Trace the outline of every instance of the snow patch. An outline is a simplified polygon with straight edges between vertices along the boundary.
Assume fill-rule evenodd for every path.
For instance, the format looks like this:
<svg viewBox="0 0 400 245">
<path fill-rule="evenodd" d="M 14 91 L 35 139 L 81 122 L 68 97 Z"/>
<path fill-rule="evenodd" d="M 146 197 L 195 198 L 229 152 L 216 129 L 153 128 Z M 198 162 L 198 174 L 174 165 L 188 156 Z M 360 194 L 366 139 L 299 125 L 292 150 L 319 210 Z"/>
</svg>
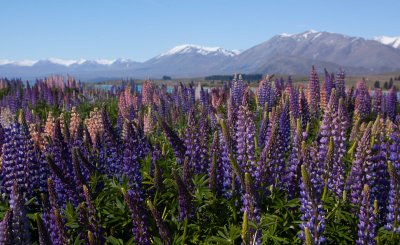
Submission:
<svg viewBox="0 0 400 245">
<path fill-rule="evenodd" d="M 224 49 L 219 47 L 207 47 L 198 45 L 190 44 L 186 44 L 184 45 L 180 45 L 175 47 L 164 53 L 160 54 L 157 58 L 161 58 L 161 57 L 173 55 L 177 54 L 196 53 L 203 55 L 215 55 L 234 56 L 240 53 L 236 50 L 233 51 Z"/>
<path fill-rule="evenodd" d="M 62 65 L 65 66 L 69 66 L 73 64 L 81 64 L 85 62 L 86 60 L 81 59 L 79 60 L 62 59 L 56 58 L 49 58 L 48 61 L 54 64 Z"/>
<path fill-rule="evenodd" d="M 284 33 L 280 34 L 281 37 L 289 37 L 294 36 L 292 34 Z"/>
<path fill-rule="evenodd" d="M 20 60 L 22 61 L 17 61 L 10 64 L 12 64 L 18 66 L 32 66 L 38 62 L 37 60 Z"/>
<path fill-rule="evenodd" d="M 378 36 L 380 37 L 375 37 L 374 40 L 386 45 L 389 45 L 395 48 L 400 48 L 400 36 L 396 37 L 382 36 Z"/>
<path fill-rule="evenodd" d="M 105 65 L 109 65 L 113 64 L 116 60 L 101 59 L 97 59 L 94 61 L 98 64 Z M 120 59 L 121 62 L 128 62 L 128 60 L 126 59 Z"/>
</svg>

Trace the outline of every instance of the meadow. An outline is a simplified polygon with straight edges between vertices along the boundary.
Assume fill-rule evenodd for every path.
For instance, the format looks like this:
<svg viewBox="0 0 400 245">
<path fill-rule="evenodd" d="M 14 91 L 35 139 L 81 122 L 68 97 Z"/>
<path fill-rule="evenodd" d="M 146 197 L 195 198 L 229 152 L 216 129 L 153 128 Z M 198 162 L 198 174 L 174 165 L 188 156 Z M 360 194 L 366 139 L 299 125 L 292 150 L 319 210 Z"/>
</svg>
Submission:
<svg viewBox="0 0 400 245">
<path fill-rule="evenodd" d="M 33 84 L 16 79 L 0 79 L 0 154 L 1 158 L 0 187 L 0 244 L 163 244 L 400 244 L 400 108 L 395 85 L 385 92 L 360 78 L 357 83 L 348 82 L 344 72 L 317 74 L 313 66 L 306 84 L 294 77 L 280 78 L 265 76 L 254 90 L 240 75 L 221 85 L 205 89 L 193 83 L 143 81 L 140 91 L 133 80 L 124 81 L 103 90 L 80 82 L 71 77 L 53 76 L 38 80 Z"/>
</svg>

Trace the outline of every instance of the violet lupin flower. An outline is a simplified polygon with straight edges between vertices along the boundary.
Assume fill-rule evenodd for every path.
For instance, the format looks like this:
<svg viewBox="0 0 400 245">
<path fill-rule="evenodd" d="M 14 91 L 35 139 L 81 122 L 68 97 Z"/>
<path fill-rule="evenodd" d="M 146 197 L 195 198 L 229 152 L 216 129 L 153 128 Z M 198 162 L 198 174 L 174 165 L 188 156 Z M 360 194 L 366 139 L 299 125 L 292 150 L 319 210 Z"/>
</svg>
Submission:
<svg viewBox="0 0 400 245">
<path fill-rule="evenodd" d="M 330 99 L 328 104 L 325 109 L 320 129 L 320 138 L 318 148 L 318 165 L 317 169 L 324 171 L 324 180 L 327 181 L 329 180 L 328 175 L 331 174 L 332 163 L 333 157 L 328 154 L 329 149 L 331 143 L 330 142 L 333 135 L 333 120 L 335 116 L 335 111 L 334 107 L 335 99 L 335 92 L 333 92 Z"/>
<path fill-rule="evenodd" d="M 172 173 L 174 178 L 177 185 L 178 191 L 179 214 L 178 221 L 182 222 L 186 219 L 190 219 L 192 216 L 192 211 L 193 213 L 191 202 L 191 195 L 186 186 L 186 185 L 182 180 L 178 173 L 177 173 L 174 169 Z"/>
<path fill-rule="evenodd" d="M 312 117 L 317 118 L 319 114 L 320 106 L 320 85 L 317 73 L 314 66 L 312 66 L 312 71 L 311 71 L 309 83 L 308 88 L 308 95 L 309 107 L 310 113 Z"/>
<path fill-rule="evenodd" d="M 122 174 L 122 170 L 121 157 L 115 141 L 111 133 L 107 130 L 106 129 L 103 133 L 102 138 L 103 142 L 102 142 L 100 150 L 99 167 L 100 171 L 103 172 L 107 173 L 111 178 L 115 178 L 119 179 L 120 178 Z M 99 136 L 95 137 L 99 139 Z"/>
<path fill-rule="evenodd" d="M 302 222 L 300 225 L 301 230 L 300 237 L 306 243 L 306 234 L 309 230 L 309 234 L 312 244 L 318 245 L 319 244 L 323 244 L 326 240 L 323 234 L 325 227 L 325 214 L 323 209 L 321 200 L 316 196 L 315 189 L 308 174 L 309 171 L 307 165 L 309 165 L 309 160 L 306 160 L 301 167 L 302 180 L 300 186 L 300 199 L 301 205 L 300 210 L 302 214 L 301 218 Z M 305 154 L 308 155 L 307 151 L 306 149 Z"/>
<path fill-rule="evenodd" d="M 287 152 L 288 151 L 291 138 L 291 129 L 290 120 L 289 103 L 288 101 L 284 101 L 282 106 L 282 110 L 280 114 L 279 121 L 279 134 L 278 141 L 279 139 L 279 144 L 278 146 L 283 150 L 280 152 L 282 155 L 282 160 L 284 159 L 283 154 Z"/>
<path fill-rule="evenodd" d="M 2 221 L 0 223 L 0 244 L 8 245 L 12 245 L 12 233 L 11 235 L 12 230 L 11 226 L 12 216 L 12 210 L 8 210 L 5 214 Z"/>
<path fill-rule="evenodd" d="M 377 212 L 377 202 L 376 200 L 374 206 L 370 199 L 370 193 L 369 186 L 365 183 L 362 193 L 362 197 L 359 214 L 358 215 L 359 222 L 358 223 L 358 238 L 356 244 L 360 245 L 364 245 L 366 244 L 371 245 L 376 244 L 376 239 L 375 241 L 377 225 L 376 222 L 377 216 L 376 218 Z"/>
<path fill-rule="evenodd" d="M 43 220 L 39 213 L 35 213 L 37 214 L 35 215 L 38 232 L 39 239 L 39 243 L 40 245 L 44 245 L 51 244 L 50 236 Z"/>
<path fill-rule="evenodd" d="M 388 205 L 387 209 L 388 211 L 386 215 L 386 222 L 385 229 L 392 231 L 396 234 L 400 234 L 400 134 L 398 128 L 391 136 L 391 142 L 389 150 L 390 157 L 389 155 L 390 162 L 389 160 L 388 165 L 388 170 L 390 178 L 390 187 Z"/>
<path fill-rule="evenodd" d="M 209 186 L 210 190 L 214 193 L 217 193 L 217 187 L 222 185 L 218 185 L 217 182 L 218 178 L 220 180 L 222 179 L 217 177 L 218 172 L 217 171 L 218 167 L 221 163 L 219 155 L 220 155 L 218 144 L 219 143 L 218 132 L 215 132 L 214 135 L 213 140 L 210 151 L 210 157 L 209 178 Z"/>
<path fill-rule="evenodd" d="M 59 211 L 59 207 L 57 203 L 57 200 L 55 187 L 50 177 L 48 180 L 48 186 L 50 205 L 50 210 L 48 210 L 49 214 L 45 214 L 49 216 L 49 222 L 48 227 L 50 231 L 50 237 L 52 244 L 59 245 L 63 245 L 68 243 L 68 238 L 67 240 L 66 232 L 64 229 L 65 226 L 62 218 Z"/>
<path fill-rule="evenodd" d="M 91 194 L 88 188 L 84 184 L 83 188 L 85 199 L 85 203 L 87 207 L 88 213 L 88 218 L 89 230 L 92 234 L 92 235 L 90 239 L 90 244 L 103 244 L 105 243 L 104 238 L 102 233 L 102 229 L 101 225 L 97 219 L 97 215 L 96 214 L 97 212 L 92 199 Z"/>
<path fill-rule="evenodd" d="M 329 74 L 329 72 L 325 69 L 324 68 L 325 75 L 324 86 L 326 97 L 326 98 L 330 98 L 331 96 L 332 89 L 336 88 L 335 87 L 334 82 L 333 84 L 334 79 L 333 74 Z"/>
<path fill-rule="evenodd" d="M 362 121 L 363 120 L 370 114 L 371 108 L 371 98 L 369 92 L 369 90 L 364 79 L 358 83 L 357 86 L 355 102 L 355 116 L 359 117 Z"/>
<path fill-rule="evenodd" d="M 264 108 L 267 103 L 268 103 L 271 91 L 271 83 L 267 78 L 262 80 L 261 80 L 257 89 L 257 98 L 258 104 L 260 108 Z"/>
<path fill-rule="evenodd" d="M 138 191 L 138 195 L 137 198 L 142 199 L 143 192 L 141 188 L 142 182 L 142 177 L 140 173 L 140 165 L 139 161 L 138 156 L 139 149 L 137 149 L 138 145 L 137 135 L 136 135 L 132 126 L 130 123 L 126 122 L 127 133 L 125 139 L 124 145 L 123 164 L 123 171 L 128 180 L 129 186 L 136 191 Z"/>
<path fill-rule="evenodd" d="M 381 88 L 377 88 L 374 90 L 373 103 L 373 112 L 377 115 L 383 114 L 382 113 L 384 108 L 383 101 L 383 95 L 382 90 Z"/>
<path fill-rule="evenodd" d="M 350 196 L 350 202 L 355 205 L 359 205 L 361 201 L 361 197 L 362 189 L 364 184 L 368 184 L 366 177 L 368 171 L 372 169 L 368 166 L 371 165 L 371 161 L 370 157 L 371 151 L 371 145 L 370 141 L 371 133 L 371 124 L 369 124 L 365 130 L 362 137 L 358 142 L 355 157 L 353 161 L 349 176 L 348 177 L 346 187 L 347 192 Z"/>
<path fill-rule="evenodd" d="M 15 180 L 17 184 L 19 192 L 22 194 L 25 199 L 28 192 L 29 170 L 29 161 L 31 157 L 30 152 L 27 152 L 26 142 L 25 135 L 19 123 L 15 122 L 16 123 L 12 123 L 10 128 L 5 128 L 5 138 L 3 146 L 3 150 L 2 169 L 1 173 L 2 177 L 2 192 L 6 193 L 6 196 L 10 196 Z"/>
<path fill-rule="evenodd" d="M 267 138 L 268 129 L 269 121 L 269 116 L 268 111 L 264 108 L 262 117 L 261 121 L 259 125 L 258 136 L 258 147 L 259 149 L 263 149 L 265 145 Z"/>
<path fill-rule="evenodd" d="M 275 185 L 280 173 L 276 172 L 277 168 L 275 159 L 276 153 L 277 140 L 279 132 L 279 124 L 278 126 L 279 113 L 273 110 L 271 114 L 270 124 L 268 130 L 267 141 L 260 155 L 260 157 L 255 174 L 254 180 L 255 182 L 255 186 L 260 187 L 266 187 L 270 185 Z"/>
<path fill-rule="evenodd" d="M 345 108 L 343 102 L 342 97 L 339 101 L 338 111 L 333 119 L 333 128 L 332 133 L 334 144 L 334 151 L 332 171 L 329 172 L 328 186 L 329 190 L 336 194 L 337 197 L 342 197 L 344 189 L 345 181 L 345 177 L 346 165 L 344 159 L 346 152 L 346 145 L 347 139 L 346 134 L 348 127 L 347 119 L 344 113 Z"/>
<path fill-rule="evenodd" d="M 152 200 L 147 200 L 147 204 L 149 208 L 156 223 L 160 237 L 162 240 L 162 244 L 165 245 L 169 245 L 170 243 L 170 233 L 160 214 L 156 208 L 151 201 Z"/>
<path fill-rule="evenodd" d="M 290 90 L 289 97 L 289 104 L 290 112 L 294 119 L 298 119 L 300 116 L 299 96 L 298 91 L 292 86 L 291 86 L 289 92 Z"/>
<path fill-rule="evenodd" d="M 302 121 L 302 127 L 304 131 L 305 129 L 307 124 L 310 120 L 310 116 L 308 103 L 304 93 L 304 90 L 302 89 L 300 89 L 299 104 L 299 110 Z"/>
<path fill-rule="evenodd" d="M 242 196 L 242 200 L 243 204 L 242 208 L 242 212 L 246 213 L 248 221 L 255 223 L 257 226 L 260 222 L 261 218 L 260 211 L 260 207 L 259 209 L 257 198 L 253 190 L 254 188 L 252 183 L 250 174 L 249 173 L 245 173 L 245 185 L 246 187 L 245 192 Z M 255 241 L 255 243 L 251 243 L 257 245 L 261 244 L 261 230 L 256 230 L 253 228 L 248 228 L 247 233 L 248 231 L 248 237 L 249 237 L 251 241 Z M 248 243 L 243 243 L 246 244 Z"/>
<path fill-rule="evenodd" d="M 236 105 L 240 105 L 242 102 L 245 91 L 246 85 L 244 81 L 243 82 L 241 74 L 237 80 L 236 75 L 235 75 L 231 83 L 231 95 L 233 99 L 234 104 Z"/>
<path fill-rule="evenodd" d="M 183 142 L 179 137 L 170 127 L 165 121 L 162 121 L 161 124 L 164 132 L 170 144 L 174 151 L 176 161 L 179 165 L 183 164 L 184 159 L 186 150 L 186 147 Z"/>
<path fill-rule="evenodd" d="M 19 192 L 18 185 L 15 180 L 10 197 L 10 208 L 12 211 L 11 225 L 11 229 L 13 244 L 31 244 L 31 238 L 29 228 L 30 227 L 26 209 L 23 198 L 22 193 Z"/>
<path fill-rule="evenodd" d="M 242 170 L 242 171 L 250 173 L 254 176 L 256 168 L 255 161 L 255 144 L 254 140 L 255 136 L 255 127 L 254 118 L 252 113 L 249 108 L 247 100 L 247 94 L 243 98 L 242 104 L 239 109 L 238 118 L 236 126 L 237 157 L 238 163 Z"/>
<path fill-rule="evenodd" d="M 395 86 L 392 86 L 392 87 L 386 97 L 386 104 L 385 109 L 388 117 L 394 122 L 396 117 L 397 105 L 397 90 Z"/>
<path fill-rule="evenodd" d="M 230 162 L 229 154 L 229 147 L 226 139 L 223 135 L 222 129 L 218 131 L 219 139 L 219 148 L 221 152 L 220 158 L 221 162 L 220 166 L 218 170 L 220 174 L 220 177 L 222 181 L 222 187 L 221 191 L 226 198 L 228 199 L 232 197 L 232 194 L 234 190 L 232 188 L 232 182 L 237 180 L 234 177 L 232 166 Z"/>
<path fill-rule="evenodd" d="M 5 134 L 3 126 L 0 123 L 0 157 L 3 153 L 3 146 L 5 139 Z"/>
<path fill-rule="evenodd" d="M 388 173 L 387 163 L 388 159 L 387 152 L 388 152 L 387 145 L 385 138 L 385 131 L 381 129 L 384 128 L 383 122 L 378 115 L 372 128 L 371 147 L 371 164 L 369 173 L 366 178 L 368 182 L 370 189 L 371 197 L 373 200 L 377 200 L 380 205 L 379 210 L 379 216 L 383 219 L 386 214 L 386 209 L 389 193 L 390 187 L 390 177 Z"/>
<path fill-rule="evenodd" d="M 124 196 L 125 201 L 128 206 L 131 215 L 133 227 L 132 232 L 134 236 L 134 240 L 136 244 L 141 245 L 145 245 L 150 244 L 150 234 L 148 230 L 147 216 L 143 207 L 142 201 L 137 200 L 137 194 L 134 190 L 130 190 L 126 191 L 122 188 L 122 192 Z"/>
<path fill-rule="evenodd" d="M 195 110 L 190 110 L 188 117 L 188 121 L 185 134 L 185 141 L 186 149 L 185 156 L 188 160 L 188 165 L 189 169 L 188 170 L 196 174 L 205 173 L 207 166 L 201 158 L 202 150 L 201 143 L 199 126 L 197 121 L 195 117 Z"/>
<path fill-rule="evenodd" d="M 345 85 L 345 72 L 342 70 L 340 70 L 336 77 L 336 79 L 334 83 L 334 87 L 335 87 L 338 98 L 342 98 L 344 99 L 346 98 Z"/>
<path fill-rule="evenodd" d="M 286 188 L 290 198 L 294 198 L 298 196 L 301 176 L 301 155 L 303 135 L 300 118 L 296 120 L 296 128 L 294 133 L 292 150 L 289 159 L 284 182 L 286 184 Z"/>
</svg>

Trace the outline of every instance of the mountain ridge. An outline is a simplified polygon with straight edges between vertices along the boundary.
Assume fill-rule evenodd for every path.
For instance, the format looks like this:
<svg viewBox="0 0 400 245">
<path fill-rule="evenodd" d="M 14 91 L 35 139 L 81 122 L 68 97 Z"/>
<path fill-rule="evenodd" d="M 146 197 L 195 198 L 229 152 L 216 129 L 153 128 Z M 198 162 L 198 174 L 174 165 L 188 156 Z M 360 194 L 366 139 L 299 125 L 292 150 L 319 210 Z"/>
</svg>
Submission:
<svg viewBox="0 0 400 245">
<path fill-rule="evenodd" d="M 176 77 L 187 77 L 204 76 L 216 74 L 251 73 L 307 74 L 312 64 L 318 67 L 321 71 L 325 68 L 330 69 L 345 69 L 347 74 L 365 74 L 391 72 L 400 70 L 400 49 L 393 46 L 397 39 L 368 39 L 323 31 L 310 30 L 301 33 L 293 34 L 282 33 L 254 46 L 240 52 L 236 50 L 229 50 L 219 47 L 208 47 L 192 44 L 179 45 L 143 62 L 138 62 L 128 59 L 117 59 L 113 60 L 103 59 L 90 60 L 82 59 L 68 59 L 50 58 L 36 61 L 28 60 L 16 61 L 0 60 L 0 77 L 39 77 L 57 73 L 74 75 L 79 78 L 86 79 L 93 77 L 121 77 L 130 76 L 139 78 L 148 77 L 159 77 L 165 75 Z"/>
</svg>

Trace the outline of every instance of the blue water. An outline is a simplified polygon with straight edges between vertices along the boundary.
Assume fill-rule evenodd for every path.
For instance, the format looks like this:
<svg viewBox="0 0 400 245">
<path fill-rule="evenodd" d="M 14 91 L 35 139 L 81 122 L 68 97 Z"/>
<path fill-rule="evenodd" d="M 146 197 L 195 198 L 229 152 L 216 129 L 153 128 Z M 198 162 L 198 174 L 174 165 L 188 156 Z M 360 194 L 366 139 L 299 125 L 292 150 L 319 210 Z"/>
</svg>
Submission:
<svg viewBox="0 0 400 245">
<path fill-rule="evenodd" d="M 100 85 L 95 85 L 96 87 L 101 89 L 108 90 L 112 89 L 113 85 L 105 84 L 98 84 Z M 142 84 L 138 84 L 136 85 L 135 86 L 135 91 L 139 93 L 143 92 L 142 91 Z M 172 93 L 173 91 L 173 86 L 167 86 L 167 91 L 168 93 Z"/>
</svg>

